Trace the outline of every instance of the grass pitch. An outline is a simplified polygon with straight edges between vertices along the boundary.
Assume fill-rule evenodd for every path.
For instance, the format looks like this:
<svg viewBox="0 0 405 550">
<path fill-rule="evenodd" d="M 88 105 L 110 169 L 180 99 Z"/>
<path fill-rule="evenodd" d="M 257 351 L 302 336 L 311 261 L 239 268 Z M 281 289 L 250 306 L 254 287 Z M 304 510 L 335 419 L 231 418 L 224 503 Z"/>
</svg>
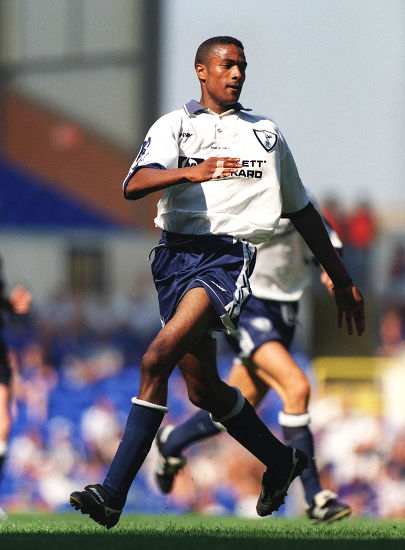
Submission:
<svg viewBox="0 0 405 550">
<path fill-rule="evenodd" d="M 188 515 L 184 516 L 170 516 L 166 515 L 152 516 L 124 515 L 116 527 L 108 531 L 94 523 L 88 516 L 67 513 L 58 515 L 38 514 L 11 515 L 8 520 L 0 524 L 0 550 L 49 550 L 81 549 L 86 550 L 119 550 L 123 549 L 140 550 L 283 550 L 348 549 L 359 550 L 364 549 L 377 550 L 405 549 L 405 521 L 387 521 L 348 519 L 329 525 L 312 525 L 305 518 L 295 519 L 268 518 L 259 520 L 245 520 L 233 518 L 217 518 Z"/>
</svg>

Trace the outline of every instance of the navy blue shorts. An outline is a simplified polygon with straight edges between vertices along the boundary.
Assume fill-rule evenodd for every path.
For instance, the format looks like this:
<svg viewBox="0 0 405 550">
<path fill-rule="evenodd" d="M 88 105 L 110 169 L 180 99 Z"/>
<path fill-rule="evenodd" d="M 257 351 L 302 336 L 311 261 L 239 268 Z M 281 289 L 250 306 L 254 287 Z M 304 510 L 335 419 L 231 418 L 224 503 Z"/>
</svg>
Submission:
<svg viewBox="0 0 405 550">
<path fill-rule="evenodd" d="M 152 265 L 152 272 L 158 296 L 162 324 L 166 324 L 173 316 L 180 301 L 187 291 L 195 287 L 203 287 L 207 294 L 219 318 L 217 325 L 211 328 L 215 330 L 224 330 L 230 334 L 236 329 L 241 310 L 250 294 L 249 278 L 253 270 L 256 256 L 256 248 L 249 243 L 227 236 L 207 235 L 199 236 L 171 233 L 164 231 L 158 245 L 153 249 L 155 256 Z"/>
<path fill-rule="evenodd" d="M 295 331 L 298 308 L 298 302 L 282 302 L 270 300 L 264 300 L 251 296 L 240 317 L 238 329 L 233 335 L 227 337 L 228 341 L 233 349 L 242 360 L 250 358 L 255 351 L 262 345 L 268 342 L 274 341 L 278 341 L 283 344 L 286 349 L 289 350 Z"/>
</svg>

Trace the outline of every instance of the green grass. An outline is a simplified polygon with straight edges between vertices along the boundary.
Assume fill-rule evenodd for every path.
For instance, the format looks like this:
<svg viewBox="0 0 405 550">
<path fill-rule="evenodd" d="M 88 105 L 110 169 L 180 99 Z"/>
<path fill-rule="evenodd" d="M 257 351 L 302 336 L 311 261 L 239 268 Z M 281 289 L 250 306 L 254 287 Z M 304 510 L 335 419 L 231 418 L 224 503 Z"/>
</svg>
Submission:
<svg viewBox="0 0 405 550">
<path fill-rule="evenodd" d="M 116 527 L 108 531 L 94 523 L 88 517 L 77 514 L 26 514 L 12 516 L 0 525 L 0 550 L 12 550 L 36 549 L 47 550 L 81 549 L 86 550 L 119 550 L 123 549 L 140 550 L 262 550 L 295 550 L 366 549 L 377 550 L 405 549 L 405 521 L 386 521 L 351 519 L 329 525 L 312 525 L 305 519 L 282 519 L 244 520 L 233 518 L 210 518 L 198 516 L 170 516 L 166 515 L 152 516 L 124 515 Z"/>
</svg>

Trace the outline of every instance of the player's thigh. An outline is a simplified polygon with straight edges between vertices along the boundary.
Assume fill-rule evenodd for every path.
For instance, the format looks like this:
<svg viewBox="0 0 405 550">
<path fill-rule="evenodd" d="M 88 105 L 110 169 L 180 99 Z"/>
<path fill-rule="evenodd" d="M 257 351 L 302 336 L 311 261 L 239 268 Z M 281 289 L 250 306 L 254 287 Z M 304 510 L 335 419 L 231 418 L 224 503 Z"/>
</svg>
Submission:
<svg viewBox="0 0 405 550">
<path fill-rule="evenodd" d="M 267 393 L 269 389 L 269 385 L 257 375 L 255 371 L 249 368 L 243 364 L 238 362 L 235 362 L 230 373 L 227 383 L 231 386 L 234 386 L 239 388 L 246 399 L 255 407 L 260 403 Z"/>
<path fill-rule="evenodd" d="M 190 290 L 183 297 L 174 315 L 162 329 L 150 345 L 145 355 L 157 357 L 160 362 L 164 362 L 172 367 L 181 360 L 184 355 L 196 346 L 198 342 L 214 324 L 216 320 L 216 314 L 205 291 L 201 286 Z"/>
<path fill-rule="evenodd" d="M 309 381 L 305 374 L 292 357 L 284 345 L 277 341 L 273 341 L 265 343 L 257 349 L 252 357 L 253 362 L 255 366 L 255 373 L 261 380 L 271 386 L 279 394 L 282 399 L 286 399 L 291 393 L 309 393 Z"/>
</svg>

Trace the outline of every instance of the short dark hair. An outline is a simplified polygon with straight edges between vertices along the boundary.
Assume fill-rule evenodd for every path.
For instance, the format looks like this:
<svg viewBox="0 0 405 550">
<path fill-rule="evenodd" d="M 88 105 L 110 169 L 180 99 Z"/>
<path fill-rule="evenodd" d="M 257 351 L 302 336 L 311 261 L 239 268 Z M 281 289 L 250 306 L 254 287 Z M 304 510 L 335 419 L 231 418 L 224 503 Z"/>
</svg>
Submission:
<svg viewBox="0 0 405 550">
<path fill-rule="evenodd" d="M 207 65 L 208 61 L 213 49 L 218 45 L 230 45 L 232 44 L 244 50 L 243 44 L 237 39 L 233 37 L 229 36 L 216 36 L 206 40 L 198 47 L 195 58 L 195 65 L 200 64 Z"/>
</svg>

